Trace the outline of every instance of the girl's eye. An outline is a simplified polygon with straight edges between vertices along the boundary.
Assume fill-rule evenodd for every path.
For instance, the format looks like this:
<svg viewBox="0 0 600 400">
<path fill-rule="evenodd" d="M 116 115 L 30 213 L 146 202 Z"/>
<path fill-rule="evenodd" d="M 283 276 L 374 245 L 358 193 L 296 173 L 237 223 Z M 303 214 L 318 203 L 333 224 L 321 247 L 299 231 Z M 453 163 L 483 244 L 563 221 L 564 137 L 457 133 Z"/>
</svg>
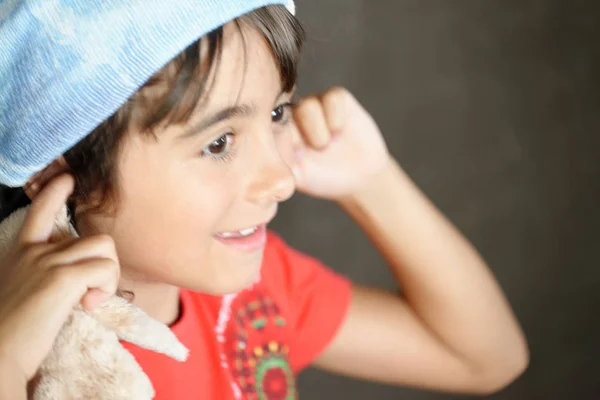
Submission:
<svg viewBox="0 0 600 400">
<path fill-rule="evenodd" d="M 210 157 L 219 159 L 227 157 L 231 152 L 231 148 L 233 144 L 234 140 L 234 133 L 226 133 L 215 140 L 210 144 L 202 150 L 202 154 Z"/>
<path fill-rule="evenodd" d="M 271 114 L 273 122 L 283 124 L 287 123 L 290 119 L 293 106 L 292 102 L 288 102 L 279 106 L 273 110 Z"/>
</svg>

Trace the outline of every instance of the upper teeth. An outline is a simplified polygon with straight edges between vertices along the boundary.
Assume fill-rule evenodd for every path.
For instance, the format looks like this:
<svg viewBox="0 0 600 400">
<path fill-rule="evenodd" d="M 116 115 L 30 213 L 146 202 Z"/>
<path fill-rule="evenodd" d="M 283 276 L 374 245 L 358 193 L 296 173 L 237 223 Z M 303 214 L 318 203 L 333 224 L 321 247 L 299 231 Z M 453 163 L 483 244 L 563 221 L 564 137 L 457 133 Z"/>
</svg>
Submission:
<svg viewBox="0 0 600 400">
<path fill-rule="evenodd" d="M 251 234 L 255 232 L 258 228 L 259 227 L 251 227 L 253 228 L 249 228 L 239 231 L 239 234 L 242 236 L 246 236 Z"/>
<path fill-rule="evenodd" d="M 244 229 L 239 231 L 231 232 L 225 232 L 218 235 L 224 238 L 239 237 L 248 236 L 252 234 L 257 231 L 258 227 L 256 225 L 255 227 Z"/>
</svg>

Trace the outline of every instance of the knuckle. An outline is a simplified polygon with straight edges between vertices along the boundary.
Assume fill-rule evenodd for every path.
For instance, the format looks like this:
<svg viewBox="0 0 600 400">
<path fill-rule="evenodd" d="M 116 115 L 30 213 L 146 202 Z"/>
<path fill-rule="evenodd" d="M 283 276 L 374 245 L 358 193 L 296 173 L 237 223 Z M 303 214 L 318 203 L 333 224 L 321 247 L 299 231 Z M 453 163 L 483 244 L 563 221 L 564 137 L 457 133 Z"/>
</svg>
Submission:
<svg viewBox="0 0 600 400">
<path fill-rule="evenodd" d="M 74 281 L 74 276 L 72 268 L 68 267 L 58 267 L 53 269 L 49 274 L 49 280 L 52 284 L 62 286 L 67 286 Z"/>
<path fill-rule="evenodd" d="M 118 277 L 120 274 L 120 269 L 119 264 L 115 261 L 111 259 L 109 260 L 107 260 L 107 264 L 106 267 L 109 271 Z"/>
<path fill-rule="evenodd" d="M 23 263 L 30 266 L 43 266 L 41 267 L 47 266 L 46 260 L 48 257 L 46 246 L 39 245 L 35 245 L 26 248 L 23 253 L 22 258 Z"/>
<path fill-rule="evenodd" d="M 96 260 L 95 266 L 101 271 L 103 275 L 108 276 L 108 275 L 116 280 L 118 280 L 120 276 L 120 268 L 118 263 L 114 260 L 110 258 L 103 258 L 105 259 Z"/>
<path fill-rule="evenodd" d="M 301 100 L 299 106 L 298 105 L 298 110 L 300 113 L 304 113 L 311 114 L 315 112 L 319 111 L 320 107 L 321 107 L 320 102 L 316 97 L 312 96 L 308 97 Z"/>
<path fill-rule="evenodd" d="M 327 94 L 334 95 L 341 95 L 343 96 L 348 95 L 351 93 L 345 87 L 341 86 L 332 86 L 329 90 L 328 88 Z"/>
<path fill-rule="evenodd" d="M 342 101 L 352 96 L 350 92 L 345 88 L 340 86 L 334 86 L 328 90 L 324 96 L 324 101 L 327 102 L 335 102 Z"/>
<path fill-rule="evenodd" d="M 106 278 L 105 278 L 107 283 L 110 288 L 116 290 L 117 288 L 120 277 L 120 269 L 118 264 L 113 260 L 104 260 L 101 267 Z"/>
<path fill-rule="evenodd" d="M 113 239 L 110 235 L 104 234 L 100 234 L 102 235 L 98 235 L 98 240 L 104 245 L 110 248 L 110 249 L 114 249 L 115 247 L 115 243 Z"/>
<path fill-rule="evenodd" d="M 34 261 L 39 267 L 44 268 L 50 268 L 58 265 L 59 263 L 60 257 L 55 253 L 48 253 L 41 256 Z"/>
<path fill-rule="evenodd" d="M 52 273 L 46 273 L 39 278 L 39 289 L 43 291 L 47 290 L 57 285 L 57 281 Z"/>
<path fill-rule="evenodd" d="M 99 234 L 89 237 L 89 240 L 93 241 L 93 243 L 100 245 L 110 245 L 114 243 L 110 235 L 106 234 Z"/>
<path fill-rule="evenodd" d="M 61 251 L 60 247 L 56 244 L 50 244 L 43 246 L 37 246 L 38 248 L 34 251 L 38 254 L 34 262 L 36 262 L 40 267 L 45 268 L 49 268 L 53 267 L 58 266 L 64 262 L 64 255 Z"/>
<path fill-rule="evenodd" d="M 116 253 L 115 243 L 111 236 L 106 234 L 99 234 L 89 238 L 89 244 L 93 247 L 99 248 L 103 251 L 107 252 L 112 255 Z"/>
</svg>

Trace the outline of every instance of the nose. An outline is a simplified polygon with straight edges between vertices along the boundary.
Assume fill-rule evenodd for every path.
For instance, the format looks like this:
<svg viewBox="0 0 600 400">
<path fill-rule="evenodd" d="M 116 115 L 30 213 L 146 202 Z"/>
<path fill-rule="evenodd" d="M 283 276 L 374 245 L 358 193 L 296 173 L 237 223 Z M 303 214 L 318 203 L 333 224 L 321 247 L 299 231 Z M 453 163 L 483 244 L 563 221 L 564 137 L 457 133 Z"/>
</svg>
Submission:
<svg viewBox="0 0 600 400">
<path fill-rule="evenodd" d="M 262 151 L 254 153 L 258 160 L 255 165 L 257 166 L 252 179 L 248 187 L 248 200 L 256 204 L 263 206 L 285 201 L 291 197 L 295 190 L 295 179 L 293 173 L 281 154 L 273 140 L 270 144 L 263 143 Z"/>
</svg>

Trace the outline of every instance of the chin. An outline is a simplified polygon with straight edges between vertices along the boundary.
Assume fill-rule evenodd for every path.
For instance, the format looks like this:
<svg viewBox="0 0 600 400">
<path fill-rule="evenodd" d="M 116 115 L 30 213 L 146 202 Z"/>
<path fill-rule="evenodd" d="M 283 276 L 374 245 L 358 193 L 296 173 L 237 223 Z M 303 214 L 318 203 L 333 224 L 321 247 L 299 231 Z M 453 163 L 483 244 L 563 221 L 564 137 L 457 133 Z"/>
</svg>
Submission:
<svg viewBox="0 0 600 400">
<path fill-rule="evenodd" d="M 206 277 L 196 285 L 190 284 L 192 280 L 186 279 L 181 287 L 193 291 L 215 296 L 219 296 L 237 293 L 245 289 L 258 282 L 260 278 L 262 262 L 253 261 L 252 263 L 239 263 L 233 268 L 226 272 L 222 269 L 218 271 L 207 282 Z"/>
</svg>

